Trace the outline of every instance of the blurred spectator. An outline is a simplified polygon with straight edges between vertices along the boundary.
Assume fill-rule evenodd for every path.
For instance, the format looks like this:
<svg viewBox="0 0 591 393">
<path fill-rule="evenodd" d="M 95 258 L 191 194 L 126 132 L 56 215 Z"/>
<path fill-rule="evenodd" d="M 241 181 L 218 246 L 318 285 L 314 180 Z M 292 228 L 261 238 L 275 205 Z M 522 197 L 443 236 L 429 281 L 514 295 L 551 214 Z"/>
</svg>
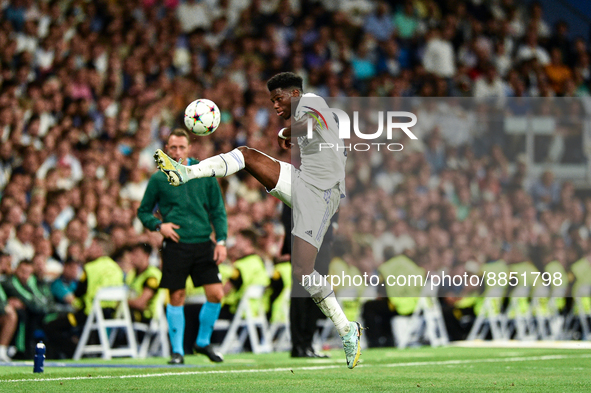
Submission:
<svg viewBox="0 0 591 393">
<path fill-rule="evenodd" d="M 388 4 L 384 2 L 379 2 L 375 12 L 366 17 L 364 26 L 364 30 L 379 41 L 388 41 L 394 31 L 395 23 L 393 23 L 389 10 Z"/>
<path fill-rule="evenodd" d="M 555 180 L 554 175 L 551 171 L 545 171 L 537 182 L 533 184 L 531 191 L 532 196 L 538 210 L 543 210 L 551 208 L 554 205 L 559 202 L 560 194 L 560 184 Z"/>
<path fill-rule="evenodd" d="M 37 172 L 37 177 L 41 179 L 45 178 L 49 169 L 54 168 L 63 169 L 67 174 L 67 179 L 72 182 L 65 185 L 68 190 L 75 183 L 82 179 L 82 167 L 79 160 L 75 156 L 71 154 L 71 142 L 63 138 L 57 145 L 56 153 L 49 156 L 43 163 Z"/>
<path fill-rule="evenodd" d="M 543 9 L 541 3 L 538 1 L 533 1 L 530 7 L 531 11 L 529 25 L 537 29 L 537 34 L 541 37 L 545 39 L 549 37 L 551 32 L 549 27 L 543 19 Z"/>
<path fill-rule="evenodd" d="M 476 80 L 474 88 L 474 96 L 477 98 L 504 98 L 506 95 L 506 87 L 500 76 L 498 76 L 494 65 L 489 63 L 484 68 L 483 75 Z"/>
<path fill-rule="evenodd" d="M 77 261 L 69 258 L 64 265 L 62 275 L 51 283 L 51 292 L 57 302 L 66 305 L 72 306 L 75 298 L 74 293 L 77 287 L 78 283 L 79 272 L 80 266 Z"/>
<path fill-rule="evenodd" d="M 552 88 L 559 95 L 563 95 L 566 85 L 565 86 L 566 81 L 572 79 L 572 72 L 570 68 L 564 65 L 562 56 L 563 56 L 561 49 L 556 47 L 551 50 L 550 64 L 545 67 L 545 71 L 547 75 Z"/>
<path fill-rule="evenodd" d="M 95 237 L 86 251 L 86 262 L 83 267 L 83 271 L 73 291 L 74 299 L 72 304 L 76 312 L 61 315 L 46 326 L 47 336 L 53 345 L 48 347 L 48 358 L 71 358 L 74 353 L 78 338 L 90 312 L 95 295 L 103 287 L 123 285 L 123 273 L 117 263 L 110 258 L 111 246 L 108 237 Z M 55 284 L 57 293 L 63 296 L 61 300 L 67 302 L 71 299 L 69 290 L 74 286 L 71 281 L 69 283 Z M 111 318 L 114 312 L 115 302 L 101 302 L 105 318 Z M 73 279 L 75 267 L 71 265 L 68 269 L 68 281 Z"/>
<path fill-rule="evenodd" d="M 83 272 L 74 294 L 77 299 L 77 303 L 84 315 L 77 313 L 76 318 L 79 324 L 83 325 L 92 307 L 92 302 L 96 293 L 100 288 L 110 286 L 118 286 L 123 284 L 123 274 L 119 266 L 110 257 L 111 245 L 107 237 L 95 237 L 86 251 L 86 262 L 83 267 Z M 111 305 L 106 308 L 112 308 L 115 306 Z"/>
<path fill-rule="evenodd" d="M 19 225 L 17 228 L 15 237 L 7 242 L 5 252 L 9 253 L 12 257 L 12 266 L 13 270 L 22 260 L 30 260 L 34 257 L 35 251 L 32 243 L 34 239 L 33 240 L 34 226 L 27 222 Z"/>
<path fill-rule="evenodd" d="M 415 34 L 416 34 L 419 27 L 419 20 L 416 16 L 412 0 L 405 0 L 402 7 L 399 11 L 395 13 L 393 20 L 394 25 L 396 29 L 397 35 L 399 37 L 403 40 L 408 40 L 414 38 Z"/>
<path fill-rule="evenodd" d="M 4 280 L 6 277 L 11 275 L 12 273 L 12 259 L 11 255 L 4 252 L 0 252 L 0 280 Z"/>
<path fill-rule="evenodd" d="M 189 33 L 197 28 L 208 28 L 211 22 L 210 9 L 204 1 L 191 0 L 187 0 L 181 3 L 176 9 L 176 14 L 179 20 L 181 26 L 181 30 L 185 33 Z"/>
<path fill-rule="evenodd" d="M 448 40 L 442 37 L 442 33 L 440 29 L 434 28 L 429 31 L 426 36 L 426 46 L 423 58 L 423 66 L 425 70 L 438 76 L 449 78 L 453 77 L 456 71 L 454 53 L 454 48 Z"/>
<path fill-rule="evenodd" d="M 137 243 L 129 247 L 131 260 L 134 270 L 134 276 L 129 285 L 130 288 L 133 292 L 128 302 L 133 315 L 134 321 L 148 323 L 156 312 L 156 303 L 159 285 L 162 274 L 158 268 L 149 265 L 149 258 L 153 248 L 149 244 Z"/>
<path fill-rule="evenodd" d="M 22 334 L 26 337 L 22 345 L 17 345 L 17 350 L 20 356 L 28 359 L 32 357 L 37 339 L 42 338 L 39 335 L 43 326 L 43 319 L 50 311 L 48 301 L 38 290 L 35 284 L 35 280 L 31 280 L 34 272 L 34 268 L 33 264 L 30 260 L 24 259 L 18 265 L 15 270 L 13 275 L 5 280 L 2 285 L 9 302 L 17 312 L 19 322 L 24 330 L 18 334 Z"/>
<path fill-rule="evenodd" d="M 554 32 L 550 40 L 548 45 L 551 50 L 554 48 L 559 48 L 561 52 L 561 58 L 567 65 L 572 66 L 574 60 L 572 57 L 572 46 L 568 36 L 568 32 L 569 28 L 568 23 L 564 20 L 560 20 L 556 22 Z"/>
<path fill-rule="evenodd" d="M 255 246 L 257 243 L 257 235 L 255 231 L 251 229 L 244 229 L 236 234 L 234 246 L 229 249 L 229 257 L 232 261 L 233 271 L 231 277 L 224 287 L 224 291 L 226 295 L 224 305 L 220 314 L 220 319 L 231 319 L 236 310 L 241 298 L 249 286 L 254 285 L 261 285 L 265 287 L 270 284 L 270 278 L 266 271 L 264 263 L 262 259 L 258 254 Z M 254 301 L 251 306 L 254 313 L 261 305 Z"/>
<path fill-rule="evenodd" d="M 35 291 L 37 295 L 42 297 L 49 311 L 55 311 L 55 304 L 53 296 L 51 293 L 50 284 L 53 279 L 48 275 L 46 262 L 47 260 L 47 256 L 40 254 L 36 254 L 32 261 L 34 270 L 30 280 L 30 285 Z"/>
<path fill-rule="evenodd" d="M 528 61 L 534 59 L 536 59 L 540 65 L 545 66 L 550 62 L 550 57 L 547 52 L 543 47 L 539 45 L 538 40 L 538 34 L 535 29 L 529 28 L 524 42 L 517 50 L 516 57 L 517 61 Z"/>
<path fill-rule="evenodd" d="M 10 302 L 2 286 L 0 286 L 0 363 L 5 362 L 10 362 L 11 360 L 8 354 L 8 347 L 13 337 L 17 327 L 18 320 L 16 311 Z"/>
</svg>

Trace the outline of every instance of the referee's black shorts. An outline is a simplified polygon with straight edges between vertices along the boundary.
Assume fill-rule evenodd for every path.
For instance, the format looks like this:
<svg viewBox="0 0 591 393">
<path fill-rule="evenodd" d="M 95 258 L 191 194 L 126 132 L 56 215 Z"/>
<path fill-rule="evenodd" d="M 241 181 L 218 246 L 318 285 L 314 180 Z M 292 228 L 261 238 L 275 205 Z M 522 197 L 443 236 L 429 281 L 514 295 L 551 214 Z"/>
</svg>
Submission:
<svg viewBox="0 0 591 393">
<path fill-rule="evenodd" d="M 200 243 L 176 243 L 165 239 L 162 246 L 162 276 L 160 284 L 160 288 L 167 288 L 171 292 L 181 289 L 185 289 L 187 276 L 191 276 L 194 286 L 197 287 L 208 284 L 221 283 L 219 270 L 213 258 L 215 244 L 211 241 Z"/>
</svg>

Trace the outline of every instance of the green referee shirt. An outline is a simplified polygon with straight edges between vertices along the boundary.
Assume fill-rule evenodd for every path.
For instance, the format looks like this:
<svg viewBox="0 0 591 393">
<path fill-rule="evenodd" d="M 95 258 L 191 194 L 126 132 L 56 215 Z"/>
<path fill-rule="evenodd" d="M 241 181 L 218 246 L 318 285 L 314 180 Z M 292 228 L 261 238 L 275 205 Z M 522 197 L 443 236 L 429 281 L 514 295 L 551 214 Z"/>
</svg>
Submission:
<svg viewBox="0 0 591 393">
<path fill-rule="evenodd" d="M 216 236 L 216 240 L 225 240 L 227 236 L 227 216 L 219 185 L 216 178 L 210 178 L 194 179 L 180 186 L 176 187 L 170 185 L 165 174 L 159 171 L 151 176 L 145 193 L 138 211 L 138 217 L 147 229 L 154 231 L 161 221 L 152 214 L 157 205 L 165 223 L 171 222 L 181 227 L 175 231 L 179 234 L 181 243 L 200 243 L 209 240 L 213 226 Z M 187 165 L 193 165 L 199 162 L 189 157 Z"/>
</svg>

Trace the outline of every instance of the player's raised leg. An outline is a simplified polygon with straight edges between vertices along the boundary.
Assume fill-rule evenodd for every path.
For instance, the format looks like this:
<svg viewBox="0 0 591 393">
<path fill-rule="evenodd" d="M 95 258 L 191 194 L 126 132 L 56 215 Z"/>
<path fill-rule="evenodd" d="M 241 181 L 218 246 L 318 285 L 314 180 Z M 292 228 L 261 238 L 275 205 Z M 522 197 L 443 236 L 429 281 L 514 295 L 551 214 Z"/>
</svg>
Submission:
<svg viewBox="0 0 591 393">
<path fill-rule="evenodd" d="M 264 186 L 269 190 L 273 189 L 276 185 L 279 179 L 280 169 L 280 162 L 257 150 L 244 146 L 235 149 L 227 153 L 223 153 L 206 159 L 194 165 L 186 166 L 176 162 L 161 150 L 157 150 L 154 155 L 157 165 L 162 172 L 166 174 L 171 185 L 176 186 L 186 183 L 191 179 L 209 177 L 226 177 L 244 169 L 252 175 Z"/>
<path fill-rule="evenodd" d="M 334 324 L 342 340 L 344 348 L 348 368 L 353 369 L 357 364 L 361 353 L 360 338 L 362 327 L 356 322 L 349 322 L 335 296 L 334 292 L 325 280 L 314 268 L 317 252 L 317 248 L 313 245 L 297 236 L 294 236 L 292 258 L 292 263 L 295 276 L 300 282 L 326 317 L 330 318 Z"/>
</svg>

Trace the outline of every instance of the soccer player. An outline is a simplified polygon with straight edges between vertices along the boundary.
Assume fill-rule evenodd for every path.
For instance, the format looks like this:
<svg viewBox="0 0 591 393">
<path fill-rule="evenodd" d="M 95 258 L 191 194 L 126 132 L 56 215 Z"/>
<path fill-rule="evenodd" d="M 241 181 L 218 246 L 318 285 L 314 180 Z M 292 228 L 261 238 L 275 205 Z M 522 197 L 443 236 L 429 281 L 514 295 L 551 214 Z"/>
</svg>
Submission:
<svg viewBox="0 0 591 393">
<path fill-rule="evenodd" d="M 199 316 L 199 328 L 196 344 L 192 347 L 196 352 L 204 354 L 213 362 L 223 362 L 223 357 L 214 351 L 210 344 L 214 325 L 220 313 L 223 290 L 217 265 L 226 259 L 227 216 L 219 185 L 216 179 L 203 179 L 192 182 L 181 189 L 170 188 L 167 184 L 167 176 L 160 172 L 155 172 L 151 177 L 138 211 L 138 217 L 147 229 L 160 231 L 164 238 L 162 249 L 162 278 L 159 286 L 170 290 L 170 303 L 167 307 L 167 317 L 173 354 L 170 364 L 184 364 L 184 351 L 183 346 L 185 326 L 184 304 L 186 295 L 185 284 L 189 274 L 195 287 L 204 286 L 207 301 L 203 304 Z M 166 148 L 174 161 L 182 162 L 186 160 L 189 165 L 197 164 L 197 160 L 188 157 L 190 140 L 187 132 L 181 129 L 174 129 L 168 138 Z M 162 217 L 162 221 L 152 214 L 157 204 Z M 217 241 L 215 245 L 210 239 L 213 224 Z"/>
<path fill-rule="evenodd" d="M 352 369 L 357 364 L 360 354 L 359 337 L 362 329 L 358 322 L 349 322 L 329 286 L 314 268 L 316 257 L 331 219 L 338 207 L 341 198 L 345 193 L 345 170 L 346 156 L 343 149 L 320 149 L 320 142 L 342 147 L 344 142 L 338 137 L 338 125 L 332 116 L 324 116 L 325 122 L 315 124 L 312 139 L 307 139 L 307 110 L 316 111 L 329 108 L 324 99 L 312 93 L 303 94 L 302 78 L 293 73 L 285 72 L 276 75 L 266 82 L 276 114 L 286 120 L 292 118 L 292 100 L 296 100 L 297 104 L 291 125 L 278 132 L 278 142 L 282 149 L 290 149 L 292 138 L 297 138 L 301 157 L 301 165 L 299 170 L 289 163 L 279 161 L 257 150 L 244 146 L 204 160 L 197 165 L 185 166 L 158 150 L 155 154 L 157 165 L 167 176 L 170 183 L 174 186 L 186 183 L 192 179 L 229 176 L 243 169 L 250 173 L 273 195 L 292 208 L 294 225 L 292 232 L 294 239 L 292 253 L 292 264 L 295 275 L 325 315 L 332 320 L 343 342 L 348 367 Z"/>
</svg>

